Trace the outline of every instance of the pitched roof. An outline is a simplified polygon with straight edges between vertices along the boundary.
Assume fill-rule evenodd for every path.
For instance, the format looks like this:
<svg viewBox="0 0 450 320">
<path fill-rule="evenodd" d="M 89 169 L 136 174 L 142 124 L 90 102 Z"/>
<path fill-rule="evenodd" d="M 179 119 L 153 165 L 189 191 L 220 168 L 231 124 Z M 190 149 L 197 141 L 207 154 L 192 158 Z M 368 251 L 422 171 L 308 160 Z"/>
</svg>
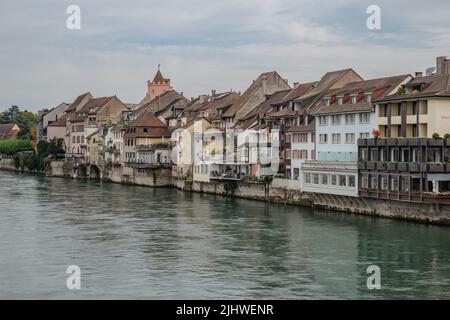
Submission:
<svg viewBox="0 0 450 320">
<path fill-rule="evenodd" d="M 244 117 L 241 119 L 244 120 L 248 119 L 256 115 L 264 115 L 272 110 L 272 105 L 274 105 L 276 101 L 280 101 L 282 99 L 291 92 L 291 89 L 287 89 L 289 90 L 285 90 L 276 92 L 270 96 L 263 102 L 260 104 L 252 111 Z"/>
<path fill-rule="evenodd" d="M 341 79 L 341 78 L 350 73 L 352 73 L 358 77 L 363 80 L 353 69 L 350 68 L 346 69 L 328 72 L 323 76 L 319 82 L 315 84 L 313 88 L 303 95 L 293 101 L 297 102 L 304 103 L 304 110 L 308 112 L 313 111 L 317 101 L 320 99 L 324 92 L 328 90 Z"/>
<path fill-rule="evenodd" d="M 380 102 L 394 100 L 400 100 L 420 98 L 433 97 L 450 97 L 450 74 L 436 74 L 432 75 L 423 77 L 417 77 L 413 79 L 405 85 L 412 92 L 405 94 L 395 94 L 376 99 L 376 102 Z M 417 91 L 413 90 L 415 86 L 419 86 L 421 90 Z"/>
<path fill-rule="evenodd" d="M 5 124 L 0 124 L 0 139 L 6 139 L 13 138 L 15 134 L 15 130 L 14 132 L 13 129 L 15 126 L 19 127 L 14 123 L 9 123 Z M 16 132 L 20 132 L 20 127 L 19 130 Z"/>
<path fill-rule="evenodd" d="M 396 76 L 386 77 L 349 83 L 339 89 L 330 90 L 325 93 L 324 96 L 345 96 L 344 103 L 338 106 L 336 99 L 331 101 L 330 105 L 325 105 L 323 101 L 319 101 L 315 107 L 312 113 L 316 115 L 319 114 L 324 114 L 361 111 L 371 111 L 373 108 L 373 103 L 365 101 L 364 93 L 371 92 L 373 93 L 373 99 L 384 97 L 410 77 L 410 75 L 400 75 Z M 356 103 L 351 103 L 350 95 L 357 95 L 357 99 Z"/>
<path fill-rule="evenodd" d="M 149 110 L 155 112 L 157 112 L 164 109 L 165 108 L 174 101 L 178 99 L 187 99 L 175 90 L 171 89 L 162 93 L 162 94 L 145 103 L 139 107 L 135 110 L 135 113 L 139 115 Z"/>
<path fill-rule="evenodd" d="M 315 131 L 315 119 L 313 118 L 311 122 L 309 124 L 305 125 L 297 125 L 291 126 L 288 130 L 288 132 L 292 133 L 293 132 L 308 132 Z"/>
<path fill-rule="evenodd" d="M 91 95 L 90 91 L 85 93 L 77 97 L 66 111 L 71 111 L 76 110 L 76 109 L 80 104 L 87 96 Z"/>
<path fill-rule="evenodd" d="M 68 116 L 64 115 L 63 116 L 58 119 L 58 120 L 53 122 L 48 125 L 48 127 L 65 127 L 66 125 L 67 117 Z"/>
<path fill-rule="evenodd" d="M 150 111 L 143 112 L 143 114 L 130 124 L 125 134 L 125 138 L 152 138 L 171 137 L 169 130 L 167 125 L 160 120 Z"/>
<path fill-rule="evenodd" d="M 93 112 L 97 112 L 98 110 L 99 109 L 105 105 L 111 100 L 116 97 L 112 96 L 108 96 L 110 97 L 103 97 L 90 99 L 83 107 L 80 111 L 81 112 L 90 112 L 91 109 L 93 109 Z"/>
<path fill-rule="evenodd" d="M 301 84 L 297 87 L 293 89 L 286 95 L 282 98 L 273 102 L 272 105 L 279 104 L 283 104 L 290 101 L 300 97 L 304 95 L 312 89 L 313 89 L 318 82 L 309 82 L 311 83 L 307 83 Z"/>
<path fill-rule="evenodd" d="M 276 71 L 262 73 L 244 92 L 227 111 L 222 117 L 235 117 L 240 109 L 244 107 L 258 91 L 263 85 L 263 79 L 275 81 L 279 78 L 285 84 L 285 88 L 289 87 L 287 83 L 280 76 Z M 279 90 L 273 90 L 273 92 L 284 90 L 280 86 Z M 246 117 L 246 114 L 241 115 Z"/>
</svg>

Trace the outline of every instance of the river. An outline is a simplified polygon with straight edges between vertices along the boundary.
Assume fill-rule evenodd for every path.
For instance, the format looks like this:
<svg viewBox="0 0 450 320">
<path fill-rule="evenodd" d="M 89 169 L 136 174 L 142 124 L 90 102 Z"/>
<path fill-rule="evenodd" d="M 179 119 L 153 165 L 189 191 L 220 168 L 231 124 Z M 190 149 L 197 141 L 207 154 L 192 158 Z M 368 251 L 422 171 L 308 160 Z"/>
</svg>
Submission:
<svg viewBox="0 0 450 320">
<path fill-rule="evenodd" d="M 91 181 L 41 177 L 0 171 L 0 298 L 7 299 L 357 299 L 450 299 L 450 228 L 315 210 L 297 206 L 287 206 L 219 196 L 184 192 L 175 189 L 138 187 Z M 71 265 L 79 266 L 81 290 L 68 290 L 66 269 Z M 380 289 L 369 290 L 367 286 L 367 268 L 373 264 L 380 268 Z"/>
</svg>

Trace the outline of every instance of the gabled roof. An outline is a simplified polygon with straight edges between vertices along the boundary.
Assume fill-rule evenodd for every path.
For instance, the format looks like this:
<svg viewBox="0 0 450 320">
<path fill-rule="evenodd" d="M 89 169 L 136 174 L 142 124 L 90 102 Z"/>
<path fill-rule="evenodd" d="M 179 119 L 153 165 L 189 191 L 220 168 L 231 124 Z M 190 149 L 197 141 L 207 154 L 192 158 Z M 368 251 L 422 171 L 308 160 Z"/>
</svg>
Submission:
<svg viewBox="0 0 450 320">
<path fill-rule="evenodd" d="M 188 101 L 186 98 L 176 91 L 172 89 L 162 93 L 162 94 L 145 103 L 139 107 L 135 110 L 135 113 L 139 115 L 147 111 L 157 112 L 164 109 L 165 108 L 174 101 L 178 99 L 184 99 Z"/>
<path fill-rule="evenodd" d="M 48 125 L 48 127 L 66 127 L 67 116 L 65 115 L 64 115 L 58 119 L 59 120 L 53 122 Z"/>
<path fill-rule="evenodd" d="M 332 101 L 329 106 L 326 106 L 323 101 L 319 101 L 315 107 L 312 113 L 316 115 L 323 114 L 363 111 L 371 111 L 373 108 L 373 103 L 365 100 L 364 93 L 373 93 L 373 100 L 387 95 L 392 92 L 395 88 L 400 86 L 404 82 L 411 76 L 404 74 L 406 75 L 401 75 L 374 79 L 349 83 L 339 89 L 329 90 L 323 96 L 325 97 L 330 96 L 342 96 L 346 97 L 343 104 L 338 105 L 336 100 Z M 351 103 L 350 95 L 356 95 L 357 99 L 356 103 Z"/>
<path fill-rule="evenodd" d="M 382 102 L 394 100 L 400 100 L 420 98 L 435 97 L 450 97 L 450 74 L 436 74 L 432 75 L 423 77 L 417 77 L 409 82 L 404 86 L 410 88 L 414 86 L 420 86 L 422 90 L 416 92 L 412 92 L 408 94 L 395 94 L 377 99 L 376 102 Z"/>
<path fill-rule="evenodd" d="M 80 111 L 81 112 L 90 112 L 91 109 L 94 109 L 94 112 L 96 112 L 110 101 L 115 98 L 114 96 L 110 96 L 108 97 L 94 98 L 89 100 L 83 107 Z"/>
<path fill-rule="evenodd" d="M 309 82 L 311 83 L 307 83 L 301 84 L 297 87 L 293 89 L 286 95 L 280 99 L 273 102 L 272 104 L 275 105 L 279 104 L 283 104 L 295 99 L 299 98 L 304 95 L 308 93 L 309 91 L 313 89 L 318 82 Z"/>
<path fill-rule="evenodd" d="M 159 138 L 163 137 L 167 138 L 171 137 L 170 133 L 166 124 L 160 120 L 150 111 L 146 111 L 140 116 L 135 120 L 131 122 L 124 136 L 126 138 Z"/>
<path fill-rule="evenodd" d="M 8 139 L 14 137 L 15 133 L 15 131 L 13 130 L 16 126 L 18 128 L 17 132 L 20 132 L 20 128 L 14 123 L 9 123 L 5 124 L 0 124 L 0 139 Z"/>
<path fill-rule="evenodd" d="M 275 71 L 270 72 L 262 73 L 244 92 L 227 111 L 222 117 L 235 117 L 239 110 L 245 106 L 254 95 L 258 93 L 258 91 L 262 88 L 264 78 L 268 81 L 272 80 L 274 82 L 279 78 L 284 84 L 285 89 L 289 87 L 285 80 Z M 280 85 L 279 90 L 274 89 L 274 92 L 283 90 Z M 246 114 L 241 115 L 246 117 Z"/>
<path fill-rule="evenodd" d="M 293 90 L 289 89 L 287 90 L 279 91 L 273 94 L 269 97 L 263 102 L 254 109 L 254 110 L 240 120 L 246 120 L 256 115 L 263 116 L 267 113 L 269 113 L 272 109 L 272 107 L 276 102 L 281 100 Z"/>
<path fill-rule="evenodd" d="M 87 92 L 77 97 L 66 111 L 72 111 L 77 109 L 78 107 L 87 96 L 92 96 L 90 92 Z"/>
</svg>

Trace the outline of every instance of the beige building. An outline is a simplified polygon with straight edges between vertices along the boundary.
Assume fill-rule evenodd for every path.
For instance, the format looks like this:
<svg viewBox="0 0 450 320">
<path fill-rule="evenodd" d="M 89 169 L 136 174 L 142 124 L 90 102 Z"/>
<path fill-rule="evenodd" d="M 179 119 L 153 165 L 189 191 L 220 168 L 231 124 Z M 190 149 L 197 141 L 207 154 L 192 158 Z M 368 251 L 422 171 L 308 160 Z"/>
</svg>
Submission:
<svg viewBox="0 0 450 320">
<path fill-rule="evenodd" d="M 438 59 L 438 73 L 427 76 L 423 76 L 420 72 L 416 73 L 416 77 L 412 80 L 400 88 L 397 93 L 375 101 L 376 105 L 376 126 L 380 133 L 380 137 L 411 137 L 430 138 L 437 132 L 441 137 L 450 132 L 450 77 L 448 65 L 448 60 L 442 60 L 440 56 Z M 439 67 L 440 63 L 448 67 L 443 66 Z"/>
</svg>

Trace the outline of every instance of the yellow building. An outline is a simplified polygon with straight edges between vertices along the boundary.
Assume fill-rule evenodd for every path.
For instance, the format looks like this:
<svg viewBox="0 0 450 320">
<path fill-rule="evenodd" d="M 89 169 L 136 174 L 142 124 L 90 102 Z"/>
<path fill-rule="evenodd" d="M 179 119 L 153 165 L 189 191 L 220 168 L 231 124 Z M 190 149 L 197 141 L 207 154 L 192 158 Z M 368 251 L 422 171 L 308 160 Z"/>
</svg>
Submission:
<svg viewBox="0 0 450 320">
<path fill-rule="evenodd" d="M 376 107 L 376 126 L 380 133 L 380 137 L 409 137 L 430 138 L 436 133 L 443 137 L 445 134 L 450 133 L 450 75 L 445 73 L 441 74 L 435 74 L 428 76 L 422 76 L 421 73 L 416 73 L 416 78 L 404 85 L 397 93 L 375 101 Z"/>
</svg>

